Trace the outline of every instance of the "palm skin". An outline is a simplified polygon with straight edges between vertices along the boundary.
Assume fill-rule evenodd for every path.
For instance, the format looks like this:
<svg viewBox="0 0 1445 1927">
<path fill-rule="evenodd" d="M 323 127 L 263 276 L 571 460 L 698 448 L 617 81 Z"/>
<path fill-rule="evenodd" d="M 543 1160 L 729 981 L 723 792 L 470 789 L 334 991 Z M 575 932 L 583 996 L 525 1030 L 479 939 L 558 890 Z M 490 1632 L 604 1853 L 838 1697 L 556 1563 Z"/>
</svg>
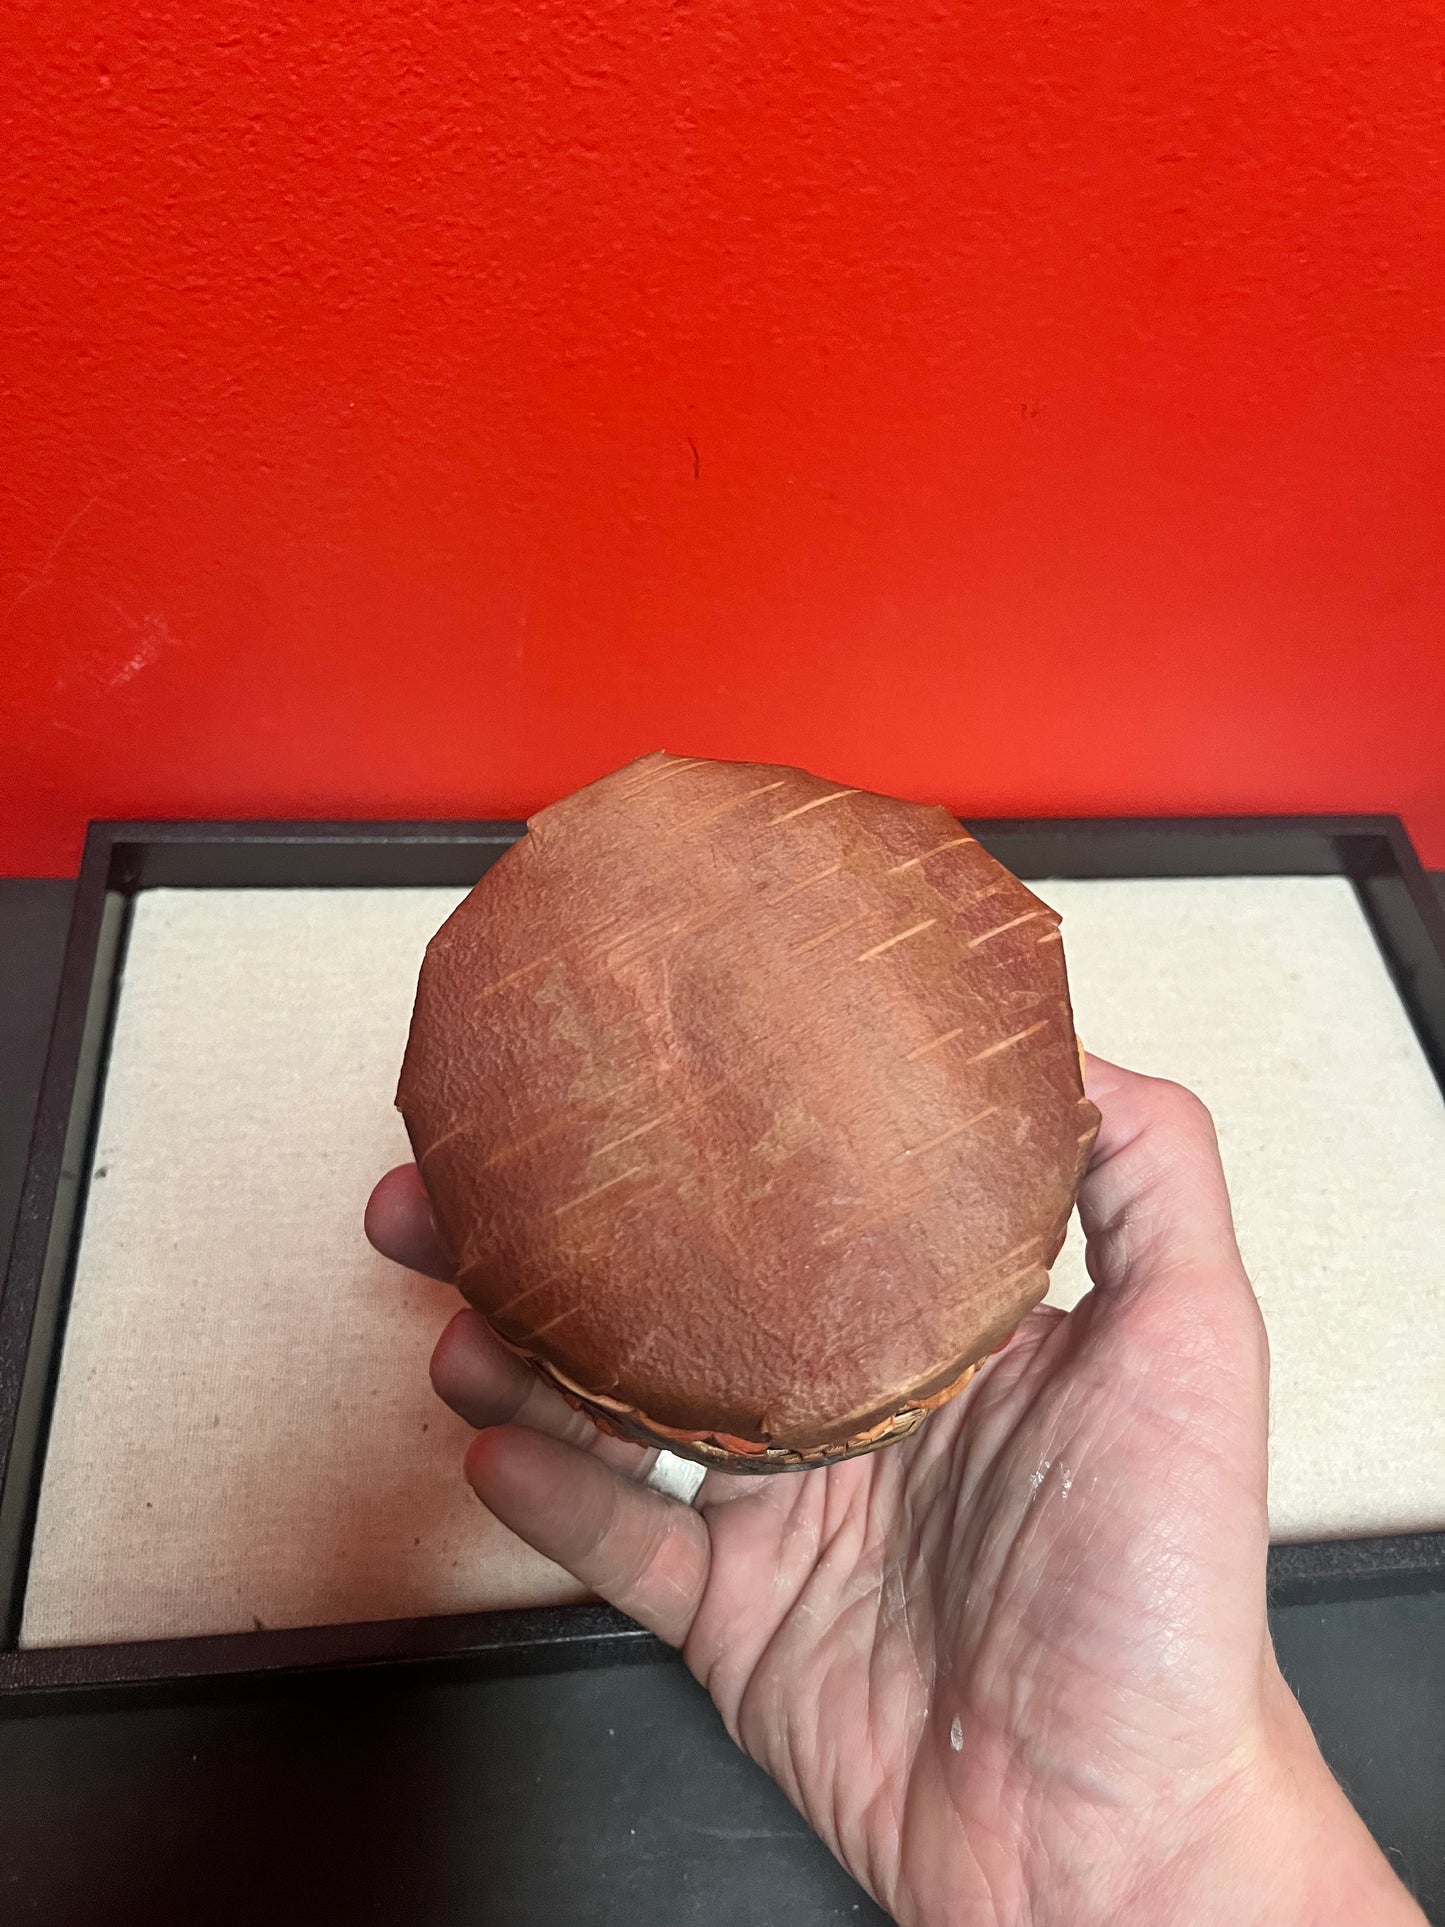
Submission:
<svg viewBox="0 0 1445 1927">
<path fill-rule="evenodd" d="M 1091 1060 L 1089 1088 L 1104 1122 L 1080 1202 L 1095 1288 L 1071 1314 L 1037 1310 L 960 1395 L 906 1442 L 819 1472 L 756 1478 L 709 1474 L 692 1510 L 638 1484 L 653 1455 L 600 1435 L 493 1340 L 478 1313 L 460 1312 L 439 1343 L 432 1373 L 440 1394 L 480 1430 L 466 1467 L 477 1493 L 507 1525 L 681 1650 L 738 1742 L 774 1777 L 853 1874 L 903 1923 L 1212 1919 L 1190 1882 L 1208 1864 L 1222 1919 L 1281 1918 L 1258 1871 L 1220 1882 L 1220 1850 L 1280 1855 L 1324 1829 L 1368 1856 L 1374 1849 L 1326 1775 L 1274 1663 L 1265 1617 L 1267 1348 L 1256 1302 L 1240 1263 L 1208 1113 L 1187 1092 Z M 446 1269 L 415 1172 L 407 1166 L 378 1185 L 367 1219 L 374 1243 L 394 1257 L 440 1274 Z M 1382 1863 L 1372 1873 L 1405 1919 L 1418 1919 Z M 1319 1825 L 1295 1797 L 1306 1783 Z"/>
</svg>

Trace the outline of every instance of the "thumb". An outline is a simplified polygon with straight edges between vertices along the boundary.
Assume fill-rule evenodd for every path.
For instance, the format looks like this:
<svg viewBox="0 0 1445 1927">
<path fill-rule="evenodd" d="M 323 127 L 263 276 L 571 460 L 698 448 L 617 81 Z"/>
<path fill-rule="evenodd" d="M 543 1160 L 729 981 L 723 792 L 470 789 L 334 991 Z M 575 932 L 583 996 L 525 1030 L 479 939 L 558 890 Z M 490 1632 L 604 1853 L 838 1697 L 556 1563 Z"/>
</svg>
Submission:
<svg viewBox="0 0 1445 1927">
<path fill-rule="evenodd" d="M 1237 1245 L 1230 1202 L 1212 1118 L 1200 1098 L 1179 1084 L 1138 1074 L 1091 1056 L 1086 1065 L 1086 1091 L 1101 1113 L 1100 1133 L 1078 1200 L 1089 1270 L 1101 1293 L 1121 1313 L 1144 1296 L 1152 1297 L 1173 1283 L 1186 1289 L 1199 1315 L 1258 1319 L 1258 1309 Z"/>
<path fill-rule="evenodd" d="M 1094 1364 L 1120 1392 L 1142 1451 L 1164 1466 L 1183 1437 L 1192 1449 L 1177 1463 L 1227 1472 L 1219 1491 L 1242 1495 L 1261 1568 L 1267 1533 L 1267 1449 L 1269 1353 L 1264 1321 L 1240 1255 L 1213 1122 L 1203 1103 L 1184 1087 L 1088 1059 L 1085 1089 L 1102 1114 L 1100 1133 L 1079 1201 L 1094 1289 L 1069 1316 Z"/>
</svg>

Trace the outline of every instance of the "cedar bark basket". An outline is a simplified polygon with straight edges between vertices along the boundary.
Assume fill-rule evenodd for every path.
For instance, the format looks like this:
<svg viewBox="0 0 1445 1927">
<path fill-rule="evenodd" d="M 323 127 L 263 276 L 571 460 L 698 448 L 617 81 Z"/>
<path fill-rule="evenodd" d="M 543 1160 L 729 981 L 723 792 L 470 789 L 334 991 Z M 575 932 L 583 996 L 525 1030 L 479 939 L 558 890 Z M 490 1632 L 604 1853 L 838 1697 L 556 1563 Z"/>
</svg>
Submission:
<svg viewBox="0 0 1445 1927">
<path fill-rule="evenodd" d="M 655 754 L 543 810 L 439 930 L 426 951 L 397 1101 L 462 1290 L 502 1339 L 607 1431 L 734 1471 L 766 1472 L 827 1462 L 907 1436 L 1042 1299 L 1099 1123 L 1084 1093 L 1057 917 L 941 809 L 870 794 L 795 769 Z"/>
</svg>

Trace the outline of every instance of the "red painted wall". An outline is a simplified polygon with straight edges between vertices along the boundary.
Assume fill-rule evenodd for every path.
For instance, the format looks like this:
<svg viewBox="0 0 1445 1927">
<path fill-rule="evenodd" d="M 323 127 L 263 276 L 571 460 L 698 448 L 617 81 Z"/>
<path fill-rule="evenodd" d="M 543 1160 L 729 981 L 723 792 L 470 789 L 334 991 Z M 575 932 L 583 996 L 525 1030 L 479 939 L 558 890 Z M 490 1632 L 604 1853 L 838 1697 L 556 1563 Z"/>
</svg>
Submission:
<svg viewBox="0 0 1445 1927">
<path fill-rule="evenodd" d="M 1445 12 L 1430 4 L 1001 0 L 362 0 L 97 0 L 12 10 L 0 132 L 7 215 L 0 580 L 0 867 L 68 869 L 90 814 L 484 814 L 522 811 L 646 748 L 783 759 L 980 813 L 1398 808 L 1433 862 L 1445 862 Z"/>
</svg>

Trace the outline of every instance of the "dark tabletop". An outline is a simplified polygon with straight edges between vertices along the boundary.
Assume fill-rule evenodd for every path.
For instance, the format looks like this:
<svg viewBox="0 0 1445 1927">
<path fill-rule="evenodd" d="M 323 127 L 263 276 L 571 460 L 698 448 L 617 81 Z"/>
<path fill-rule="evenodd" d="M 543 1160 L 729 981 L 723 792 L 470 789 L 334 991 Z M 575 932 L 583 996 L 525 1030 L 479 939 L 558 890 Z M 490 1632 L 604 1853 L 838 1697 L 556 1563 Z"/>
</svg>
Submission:
<svg viewBox="0 0 1445 1927">
<path fill-rule="evenodd" d="M 809 1833 L 782 1796 L 728 1741 L 703 1694 L 676 1663 L 664 1662 L 606 1670 L 429 1684 L 334 1679 L 206 1705 L 38 1715 L 0 1720 L 0 1921 L 59 1927 L 165 1927 L 168 1922 L 396 1922 L 402 1927 L 809 1927 L 861 1927 L 884 1919 Z M 1445 1923 L 1445 1593 L 1279 1609 L 1271 1615 L 1280 1657 L 1336 1773 L 1435 1921 Z M 68 883 L 0 880 L 0 1252 L 8 1246 L 68 916 Z"/>
</svg>

